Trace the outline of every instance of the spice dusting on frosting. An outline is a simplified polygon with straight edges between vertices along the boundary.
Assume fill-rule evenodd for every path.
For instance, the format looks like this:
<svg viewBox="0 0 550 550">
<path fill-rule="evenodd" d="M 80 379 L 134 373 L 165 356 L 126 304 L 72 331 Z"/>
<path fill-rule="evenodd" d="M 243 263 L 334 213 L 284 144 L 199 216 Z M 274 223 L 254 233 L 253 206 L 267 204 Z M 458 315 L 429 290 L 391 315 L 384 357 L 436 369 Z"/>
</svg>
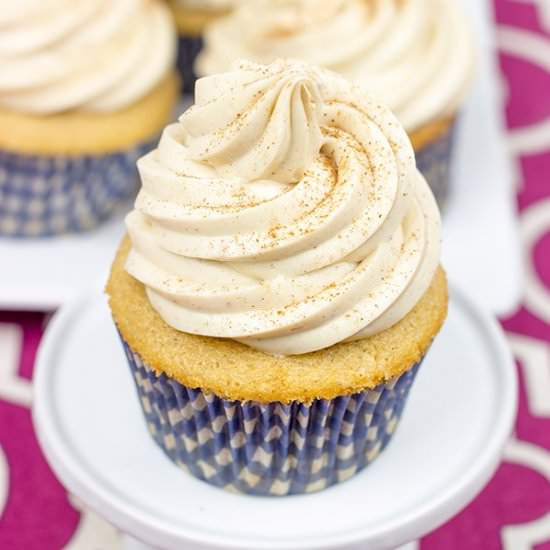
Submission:
<svg viewBox="0 0 550 550">
<path fill-rule="evenodd" d="M 307 353 L 350 339 L 362 338 L 384 330 L 407 315 L 428 288 L 439 263 L 440 222 L 437 207 L 424 179 L 416 169 L 410 141 L 394 116 L 365 93 L 334 74 L 296 61 L 278 60 L 267 66 L 242 61 L 234 71 L 198 80 L 195 105 L 180 117 L 178 122 L 166 128 L 157 148 L 137 162 L 143 184 L 133 212 L 126 219 L 133 247 L 126 264 L 128 272 L 145 284 L 150 302 L 168 324 L 187 333 L 234 339 L 269 353 L 288 355 Z"/>
</svg>

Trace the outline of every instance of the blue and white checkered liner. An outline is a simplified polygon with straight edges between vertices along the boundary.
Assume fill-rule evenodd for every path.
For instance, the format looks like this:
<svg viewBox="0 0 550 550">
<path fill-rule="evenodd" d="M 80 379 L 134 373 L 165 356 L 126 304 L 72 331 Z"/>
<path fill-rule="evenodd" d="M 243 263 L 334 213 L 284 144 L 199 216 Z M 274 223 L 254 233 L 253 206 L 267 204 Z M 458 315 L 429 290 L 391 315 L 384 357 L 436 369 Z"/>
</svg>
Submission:
<svg viewBox="0 0 550 550">
<path fill-rule="evenodd" d="M 349 478 L 373 461 L 387 445 L 398 424 L 407 396 L 420 364 L 414 366 L 399 378 L 371 390 L 330 400 L 316 400 L 310 404 L 295 402 L 287 405 L 277 402 L 265 404 L 224 400 L 196 389 L 190 389 L 163 375 L 157 376 L 123 340 L 123 344 L 133 375 L 149 432 L 170 459 L 187 472 L 202 480 L 230 491 L 261 495 L 284 495 L 316 492 Z"/>
<path fill-rule="evenodd" d="M 444 207 L 448 198 L 451 186 L 450 177 L 450 170 L 455 123 L 451 126 L 447 132 L 432 143 L 431 143 L 421 150 L 416 152 L 416 161 L 418 169 L 423 174 L 431 188 L 433 193 L 440 208 Z"/>
<path fill-rule="evenodd" d="M 197 57 L 203 46 L 203 40 L 201 36 L 194 36 L 180 35 L 178 42 L 177 66 L 183 80 L 183 89 L 184 93 L 193 94 L 197 76 L 194 70 L 194 64 Z"/>
<path fill-rule="evenodd" d="M 15 237 L 41 237 L 90 229 L 106 218 L 121 204 L 137 191 L 138 178 L 135 161 L 153 146 L 153 141 L 125 151 L 95 156 L 68 156 L 54 157 L 22 155 L 0 151 L 0 235 Z"/>
</svg>

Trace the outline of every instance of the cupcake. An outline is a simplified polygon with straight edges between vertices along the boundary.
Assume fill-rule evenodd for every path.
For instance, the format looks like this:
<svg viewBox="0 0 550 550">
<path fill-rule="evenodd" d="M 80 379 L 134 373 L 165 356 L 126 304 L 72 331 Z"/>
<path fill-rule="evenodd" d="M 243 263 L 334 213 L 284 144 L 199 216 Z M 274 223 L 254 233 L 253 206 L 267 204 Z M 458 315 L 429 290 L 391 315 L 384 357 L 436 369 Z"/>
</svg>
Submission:
<svg viewBox="0 0 550 550">
<path fill-rule="evenodd" d="M 205 76 L 228 70 L 235 59 L 245 58 L 266 64 L 279 56 L 297 58 L 331 69 L 374 94 L 396 114 L 409 134 L 417 156 L 417 165 L 428 181 L 441 205 L 449 190 L 449 169 L 453 131 L 456 120 L 472 81 L 474 58 L 471 36 L 457 0 L 328 0 L 321 2 L 309 0 L 253 0 L 244 4 L 231 15 L 210 26 L 205 35 L 205 46 L 196 63 L 197 74 Z"/>
<path fill-rule="evenodd" d="M 170 0 L 171 6 L 178 30 L 179 36 L 177 65 L 182 77 L 183 85 L 183 92 L 192 93 L 196 79 L 194 68 L 195 59 L 202 48 L 203 42 L 202 36 L 207 26 L 218 19 L 231 13 L 233 7 L 237 4 L 237 0 Z"/>
<path fill-rule="evenodd" d="M 0 235 L 16 237 L 47 236 L 90 229 L 107 217 L 137 191 L 136 160 L 152 147 L 171 116 L 177 97 L 179 85 L 174 71 L 176 35 L 169 11 L 161 0 L 117 0 L 113 2 L 79 0 L 67 5 L 59 2 L 5 3 L 0 12 L 0 168 Z"/>
<path fill-rule="evenodd" d="M 341 77 L 301 62 L 278 60 L 267 66 L 242 61 L 234 71 L 197 80 L 195 104 L 164 131 L 158 147 L 137 162 L 143 185 L 127 222 L 128 234 L 119 249 L 107 285 L 110 307 L 134 378 L 148 428 L 153 438 L 174 463 L 202 480 L 231 491 L 265 495 L 284 495 L 317 491 L 349 478 L 372 462 L 387 445 L 396 428 L 410 388 L 421 363 L 444 320 L 448 302 L 446 278 L 439 264 L 440 218 L 434 197 L 415 165 L 413 149 L 402 126 L 387 108 Z"/>
</svg>

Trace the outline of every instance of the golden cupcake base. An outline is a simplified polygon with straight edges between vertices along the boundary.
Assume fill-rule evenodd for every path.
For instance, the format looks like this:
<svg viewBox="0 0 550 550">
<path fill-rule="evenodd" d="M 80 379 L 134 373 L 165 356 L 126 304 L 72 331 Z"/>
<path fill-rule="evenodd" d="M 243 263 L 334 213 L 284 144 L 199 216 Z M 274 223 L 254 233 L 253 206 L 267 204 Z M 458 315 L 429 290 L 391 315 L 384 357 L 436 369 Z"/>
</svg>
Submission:
<svg viewBox="0 0 550 550">
<path fill-rule="evenodd" d="M 130 240 L 126 237 L 118 250 L 106 289 L 113 317 L 123 339 L 157 375 L 162 373 L 189 388 L 197 388 L 225 399 L 245 401 L 289 403 L 295 401 L 308 403 L 316 399 L 331 399 L 354 394 L 377 386 L 399 376 L 421 360 L 446 318 L 448 298 L 446 277 L 443 269 L 439 268 L 429 289 L 409 314 L 402 320 L 389 329 L 372 337 L 353 342 L 342 343 L 320 351 L 297 356 L 275 357 L 231 340 L 192 335 L 174 329 L 167 325 L 150 305 L 144 286 L 125 272 L 124 266 L 130 247 Z"/>
<path fill-rule="evenodd" d="M 409 137 L 416 152 L 420 151 L 437 141 L 450 132 L 456 121 L 456 116 L 450 116 L 427 124 L 418 129 L 409 132 Z"/>
<path fill-rule="evenodd" d="M 213 10 L 188 8 L 183 6 L 172 0 L 170 4 L 178 30 L 181 35 L 196 37 L 201 36 L 206 26 L 218 18 L 223 16 L 229 14 L 231 10 Z"/>
</svg>

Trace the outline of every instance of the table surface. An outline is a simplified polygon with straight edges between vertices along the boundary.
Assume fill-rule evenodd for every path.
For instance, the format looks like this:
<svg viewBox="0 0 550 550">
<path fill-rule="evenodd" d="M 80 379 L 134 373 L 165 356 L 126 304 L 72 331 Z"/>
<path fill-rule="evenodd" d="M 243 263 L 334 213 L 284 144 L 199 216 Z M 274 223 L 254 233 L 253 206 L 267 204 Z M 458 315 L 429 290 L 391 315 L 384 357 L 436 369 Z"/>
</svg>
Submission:
<svg viewBox="0 0 550 550">
<path fill-rule="evenodd" d="M 477 499 L 454 519 L 421 541 L 421 550 L 462 550 L 523 549 L 550 550 L 550 0 L 495 0 L 498 44 L 505 92 L 509 147 L 514 163 L 517 186 L 518 207 L 525 266 L 524 298 L 516 313 L 501 321 L 517 360 L 520 379 L 519 412 L 515 433 L 507 448 L 503 462 L 493 479 Z M 0 548 L 16 550 L 120 550 L 120 537 L 111 527 L 69 498 L 46 464 L 37 444 L 31 423 L 32 375 L 35 353 L 48 317 L 40 312 L 0 312 Z"/>
</svg>

